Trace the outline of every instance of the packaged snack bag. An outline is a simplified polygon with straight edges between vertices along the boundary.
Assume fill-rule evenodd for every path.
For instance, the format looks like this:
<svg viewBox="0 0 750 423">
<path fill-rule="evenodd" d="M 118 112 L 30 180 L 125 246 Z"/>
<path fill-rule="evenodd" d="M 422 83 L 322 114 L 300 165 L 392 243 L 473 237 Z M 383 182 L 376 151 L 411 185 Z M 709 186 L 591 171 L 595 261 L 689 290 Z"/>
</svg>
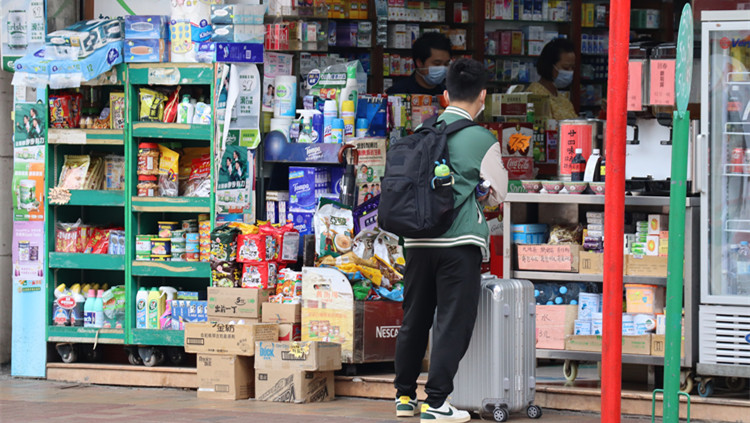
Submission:
<svg viewBox="0 0 750 423">
<path fill-rule="evenodd" d="M 244 288 L 260 288 L 264 289 L 268 288 L 268 262 L 260 262 L 262 263 L 246 264 L 243 265 L 243 270 L 241 280 L 241 286 Z"/>
<path fill-rule="evenodd" d="M 139 121 L 161 122 L 164 115 L 164 104 L 167 100 L 167 96 L 157 91 L 146 88 L 139 88 Z"/>
<path fill-rule="evenodd" d="M 166 197 L 178 197 L 178 188 L 179 154 L 176 152 L 160 144 L 159 149 L 161 154 L 159 164 L 159 195 Z"/>
<path fill-rule="evenodd" d="M 337 256 L 351 251 L 353 242 L 353 217 L 351 209 L 338 202 L 326 198 L 322 198 L 314 217 L 314 223 L 316 242 L 316 251 L 319 256 L 330 255 Z"/>
<path fill-rule="evenodd" d="M 266 236 L 261 234 L 242 234 L 237 237 L 237 250 L 238 254 L 237 261 L 244 263 L 259 263 L 264 261 L 267 259 L 266 252 Z"/>
</svg>

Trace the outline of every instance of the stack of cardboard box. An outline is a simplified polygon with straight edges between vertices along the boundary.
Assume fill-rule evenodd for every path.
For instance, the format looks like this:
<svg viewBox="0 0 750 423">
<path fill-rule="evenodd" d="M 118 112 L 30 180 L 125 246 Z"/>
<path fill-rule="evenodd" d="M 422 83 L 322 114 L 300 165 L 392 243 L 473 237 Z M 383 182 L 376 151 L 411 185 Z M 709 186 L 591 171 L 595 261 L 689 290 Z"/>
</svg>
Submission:
<svg viewBox="0 0 750 423">
<path fill-rule="evenodd" d="M 255 378 L 255 399 L 262 401 L 300 403 L 330 401 L 335 397 L 334 384 L 334 371 L 341 369 L 341 344 L 322 342 L 270 342 L 260 341 L 256 343 Z"/>
<path fill-rule="evenodd" d="M 185 325 L 185 351 L 191 353 L 197 353 L 198 397 L 210 399 L 247 399 L 255 396 L 254 384 L 255 380 L 254 361 L 256 341 L 277 341 L 279 332 L 279 325 L 271 323 L 260 323 L 261 304 L 267 300 L 269 294 L 268 290 L 235 288 L 208 288 L 208 323 L 190 323 Z"/>
<path fill-rule="evenodd" d="M 273 303 L 267 302 L 262 304 L 262 309 L 261 318 L 263 323 L 275 323 L 279 325 L 279 341 L 301 341 L 301 304 L 277 303 Z"/>
</svg>

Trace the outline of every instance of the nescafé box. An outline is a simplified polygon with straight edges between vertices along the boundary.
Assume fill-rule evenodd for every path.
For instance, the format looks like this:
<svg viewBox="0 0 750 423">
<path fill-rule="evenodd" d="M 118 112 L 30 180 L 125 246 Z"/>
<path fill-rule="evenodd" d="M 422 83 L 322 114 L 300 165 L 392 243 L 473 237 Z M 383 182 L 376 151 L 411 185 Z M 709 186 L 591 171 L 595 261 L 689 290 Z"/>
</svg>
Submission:
<svg viewBox="0 0 750 423">
<path fill-rule="evenodd" d="M 193 323 L 185 325 L 184 340 L 185 351 L 189 353 L 210 354 L 218 354 L 251 356 L 255 355 L 255 349 L 256 341 L 274 341 L 278 339 L 279 328 L 277 324 L 255 324 L 235 325 L 216 322 L 210 323 Z"/>
</svg>

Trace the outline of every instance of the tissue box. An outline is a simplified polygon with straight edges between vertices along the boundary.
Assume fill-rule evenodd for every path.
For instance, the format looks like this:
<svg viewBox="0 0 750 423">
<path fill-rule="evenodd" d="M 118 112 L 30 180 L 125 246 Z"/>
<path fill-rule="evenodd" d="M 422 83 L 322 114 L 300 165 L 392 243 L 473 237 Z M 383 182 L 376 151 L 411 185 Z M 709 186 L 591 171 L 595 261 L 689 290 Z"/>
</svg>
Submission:
<svg viewBox="0 0 750 423">
<path fill-rule="evenodd" d="M 90 55 L 100 48 L 111 42 L 118 41 L 123 39 L 123 28 L 122 21 L 117 19 L 98 19 L 96 20 L 82 21 L 62 30 L 55 31 L 47 35 L 45 41 L 48 46 L 59 47 L 79 47 L 78 57 L 86 57 Z"/>
<path fill-rule="evenodd" d="M 216 62 L 229 62 L 252 63 L 263 63 L 263 44 L 231 43 L 220 42 L 216 44 Z"/>
<path fill-rule="evenodd" d="M 289 167 L 289 196 L 290 200 L 289 205 L 291 211 L 314 211 L 316 207 L 315 187 L 316 183 L 316 168 L 312 167 Z"/>
<path fill-rule="evenodd" d="M 123 57 L 121 53 L 123 46 L 122 41 L 117 41 L 95 51 L 86 58 L 78 60 L 63 60 L 54 62 L 54 66 L 50 66 L 50 78 L 54 80 L 57 77 L 65 77 L 65 74 L 72 74 L 81 73 L 81 81 L 87 81 L 93 79 L 112 68 L 114 66 L 123 62 Z"/>
<path fill-rule="evenodd" d="M 241 24 L 252 24 L 262 25 L 266 7 L 265 5 L 241 5 L 235 4 L 233 5 L 211 5 L 211 13 L 210 17 L 212 25 Z"/>
<path fill-rule="evenodd" d="M 168 62 L 169 45 L 164 39 L 136 39 L 134 40 L 126 40 L 123 52 L 125 63 L 151 63 Z"/>
<path fill-rule="evenodd" d="M 135 15 L 126 15 L 124 18 L 124 34 L 126 40 L 142 40 L 146 39 L 155 40 L 168 38 L 167 33 L 167 24 L 170 19 L 166 16 L 155 15 L 151 16 Z"/>
<path fill-rule="evenodd" d="M 260 44 L 264 43 L 265 27 L 253 25 L 238 25 L 220 25 L 214 26 L 211 40 L 214 42 L 225 42 L 230 43 L 234 42 L 245 43 L 255 43 Z"/>
</svg>

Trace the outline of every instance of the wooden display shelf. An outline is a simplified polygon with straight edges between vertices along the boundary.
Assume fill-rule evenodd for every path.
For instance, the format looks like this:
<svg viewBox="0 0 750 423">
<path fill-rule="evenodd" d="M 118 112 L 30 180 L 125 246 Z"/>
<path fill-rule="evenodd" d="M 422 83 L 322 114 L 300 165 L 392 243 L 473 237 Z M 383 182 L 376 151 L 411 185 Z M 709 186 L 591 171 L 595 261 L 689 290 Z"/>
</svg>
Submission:
<svg viewBox="0 0 750 423">
<path fill-rule="evenodd" d="M 214 78 L 214 64 L 190 63 L 145 63 L 141 64 L 128 64 L 129 76 L 129 83 L 132 85 L 211 85 Z"/>
<path fill-rule="evenodd" d="M 72 343 L 87 343 L 116 344 L 124 344 L 124 329 L 118 329 L 90 328 L 63 326 L 47 326 L 47 342 Z"/>
<path fill-rule="evenodd" d="M 123 129 L 65 129 L 49 128 L 48 133 L 48 143 L 60 145 L 123 145 Z"/>
<path fill-rule="evenodd" d="M 136 138 L 171 139 L 194 140 L 210 140 L 212 135 L 213 125 L 189 124 L 166 123 L 156 122 L 136 122 L 132 124 L 132 136 Z"/>
<path fill-rule="evenodd" d="M 184 331 L 178 330 L 143 329 L 131 329 L 131 338 L 132 344 L 137 345 L 164 346 L 184 346 Z"/>
<path fill-rule="evenodd" d="M 47 380 L 77 383 L 111 385 L 128 386 L 184 388 L 194 389 L 198 387 L 197 368 L 175 367 L 152 367 L 128 365 L 81 363 L 47 363 Z"/>
<path fill-rule="evenodd" d="M 71 269 L 94 270 L 104 270 L 121 271 L 125 269 L 125 255 L 96 254 L 74 253 L 49 252 L 48 266 L 52 269 Z"/>
<path fill-rule="evenodd" d="M 176 277 L 199 278 L 210 278 L 210 263 L 206 262 L 183 262 L 161 261 L 132 261 L 132 275 L 146 277 Z"/>
<path fill-rule="evenodd" d="M 131 206 L 133 211 L 140 212 L 181 212 L 210 213 L 210 198 L 206 197 L 140 197 L 136 196 L 131 198 Z"/>
</svg>

